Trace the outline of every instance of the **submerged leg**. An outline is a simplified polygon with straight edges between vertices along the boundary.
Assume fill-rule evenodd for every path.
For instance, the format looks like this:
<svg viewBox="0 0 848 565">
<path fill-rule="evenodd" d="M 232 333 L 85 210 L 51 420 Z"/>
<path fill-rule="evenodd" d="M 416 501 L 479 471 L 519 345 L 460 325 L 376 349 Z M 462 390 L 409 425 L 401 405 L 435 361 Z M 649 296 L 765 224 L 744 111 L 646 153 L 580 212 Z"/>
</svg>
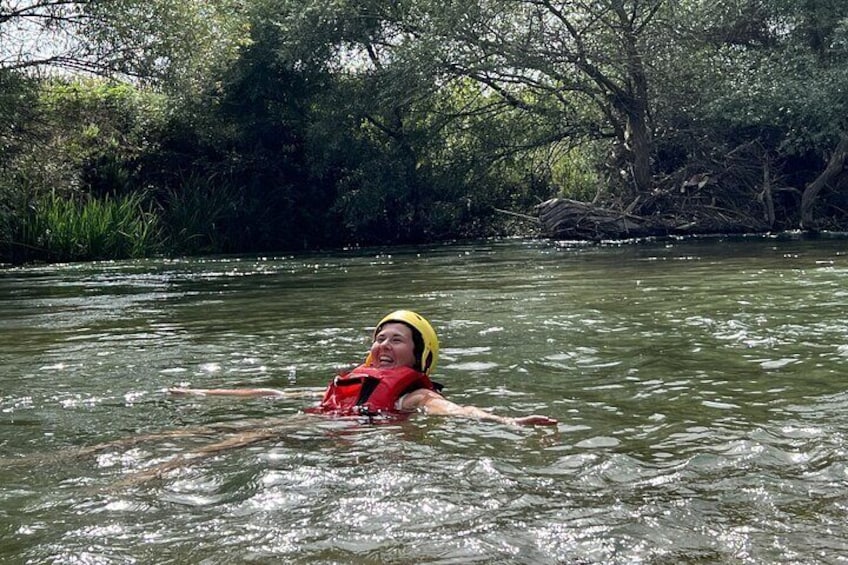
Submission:
<svg viewBox="0 0 848 565">
<path fill-rule="evenodd" d="M 132 473 L 114 484 L 113 487 L 118 488 L 138 485 L 153 479 L 160 478 L 166 473 L 177 468 L 189 466 L 221 452 L 232 449 L 249 446 L 279 436 L 281 429 L 264 429 L 262 430 L 248 431 L 187 453 L 178 455 L 169 460 L 146 469 Z"/>
<path fill-rule="evenodd" d="M 31 454 L 24 457 L 14 459 L 8 458 L 0 459 L 0 467 L 11 467 L 28 465 L 38 463 L 48 463 L 91 456 L 111 449 L 126 448 L 154 441 L 173 438 L 183 438 L 207 436 L 218 436 L 223 433 L 248 431 L 252 429 L 269 427 L 298 422 L 307 417 L 302 414 L 294 414 L 287 417 L 268 419 L 254 419 L 237 422 L 219 423 L 164 431 L 138 435 L 78 448 L 68 448 L 52 453 Z"/>
</svg>

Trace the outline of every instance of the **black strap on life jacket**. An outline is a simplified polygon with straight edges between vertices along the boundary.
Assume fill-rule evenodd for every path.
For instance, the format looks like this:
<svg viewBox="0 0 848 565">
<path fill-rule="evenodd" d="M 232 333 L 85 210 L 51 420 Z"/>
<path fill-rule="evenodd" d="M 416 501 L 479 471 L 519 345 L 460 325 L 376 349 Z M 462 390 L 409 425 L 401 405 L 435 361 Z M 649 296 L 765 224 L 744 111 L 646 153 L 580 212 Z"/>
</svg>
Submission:
<svg viewBox="0 0 848 565">
<path fill-rule="evenodd" d="M 373 393 L 379 383 L 378 379 L 371 377 L 362 377 L 362 383 L 360 393 L 355 405 L 357 406 L 361 406 L 365 404 Z M 368 410 L 364 408 L 360 410 Z"/>
<path fill-rule="evenodd" d="M 352 376 L 335 376 L 333 383 L 336 387 L 341 387 L 357 385 L 361 387 L 355 405 L 355 411 L 357 414 L 368 418 L 368 423 L 373 423 L 373 418 L 378 413 L 369 409 L 365 404 L 373 393 L 379 383 L 379 379 L 368 376 L 358 375 Z"/>
</svg>

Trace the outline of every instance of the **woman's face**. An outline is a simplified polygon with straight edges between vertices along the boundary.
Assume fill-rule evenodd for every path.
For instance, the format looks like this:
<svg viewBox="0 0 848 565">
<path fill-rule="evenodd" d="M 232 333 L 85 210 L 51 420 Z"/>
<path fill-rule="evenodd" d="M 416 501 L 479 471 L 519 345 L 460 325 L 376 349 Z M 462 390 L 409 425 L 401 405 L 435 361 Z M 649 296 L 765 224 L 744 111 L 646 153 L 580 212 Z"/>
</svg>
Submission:
<svg viewBox="0 0 848 565">
<path fill-rule="evenodd" d="M 416 362 L 412 331 L 406 324 L 390 322 L 384 325 L 376 335 L 370 350 L 372 367 L 380 368 L 409 367 L 416 368 Z"/>
</svg>

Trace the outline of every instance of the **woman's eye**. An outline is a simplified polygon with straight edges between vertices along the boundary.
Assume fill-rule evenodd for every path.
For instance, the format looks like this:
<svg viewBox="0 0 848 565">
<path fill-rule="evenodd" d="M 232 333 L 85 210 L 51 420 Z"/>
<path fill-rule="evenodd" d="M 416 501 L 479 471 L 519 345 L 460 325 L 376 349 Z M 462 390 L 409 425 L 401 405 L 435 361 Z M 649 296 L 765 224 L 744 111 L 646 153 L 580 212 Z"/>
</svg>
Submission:
<svg viewBox="0 0 848 565">
<path fill-rule="evenodd" d="M 407 343 L 402 336 L 393 336 L 389 337 L 385 336 L 379 336 L 375 339 L 375 343 L 379 344 L 383 344 L 389 342 L 394 345 L 402 344 Z"/>
</svg>

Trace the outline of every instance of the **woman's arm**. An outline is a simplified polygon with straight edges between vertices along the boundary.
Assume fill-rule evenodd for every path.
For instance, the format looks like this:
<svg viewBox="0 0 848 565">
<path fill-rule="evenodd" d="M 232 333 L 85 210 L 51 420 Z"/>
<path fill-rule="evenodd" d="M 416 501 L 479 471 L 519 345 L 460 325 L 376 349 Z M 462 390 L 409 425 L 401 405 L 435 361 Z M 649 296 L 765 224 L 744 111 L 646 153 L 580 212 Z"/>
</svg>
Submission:
<svg viewBox="0 0 848 565">
<path fill-rule="evenodd" d="M 173 387 L 166 390 L 171 394 L 180 395 L 213 396 L 256 397 L 300 398 L 311 398 L 320 397 L 323 393 L 323 389 L 316 389 L 312 390 L 304 389 L 286 391 L 268 388 L 226 389 L 197 389 L 182 387 Z"/>
<path fill-rule="evenodd" d="M 464 406 L 451 402 L 435 392 L 427 389 L 420 389 L 404 396 L 401 403 L 401 409 L 410 411 L 419 410 L 431 415 L 449 416 L 489 420 L 512 425 L 556 425 L 558 420 L 540 415 L 533 415 L 515 418 L 500 416 L 469 405 Z"/>
</svg>

